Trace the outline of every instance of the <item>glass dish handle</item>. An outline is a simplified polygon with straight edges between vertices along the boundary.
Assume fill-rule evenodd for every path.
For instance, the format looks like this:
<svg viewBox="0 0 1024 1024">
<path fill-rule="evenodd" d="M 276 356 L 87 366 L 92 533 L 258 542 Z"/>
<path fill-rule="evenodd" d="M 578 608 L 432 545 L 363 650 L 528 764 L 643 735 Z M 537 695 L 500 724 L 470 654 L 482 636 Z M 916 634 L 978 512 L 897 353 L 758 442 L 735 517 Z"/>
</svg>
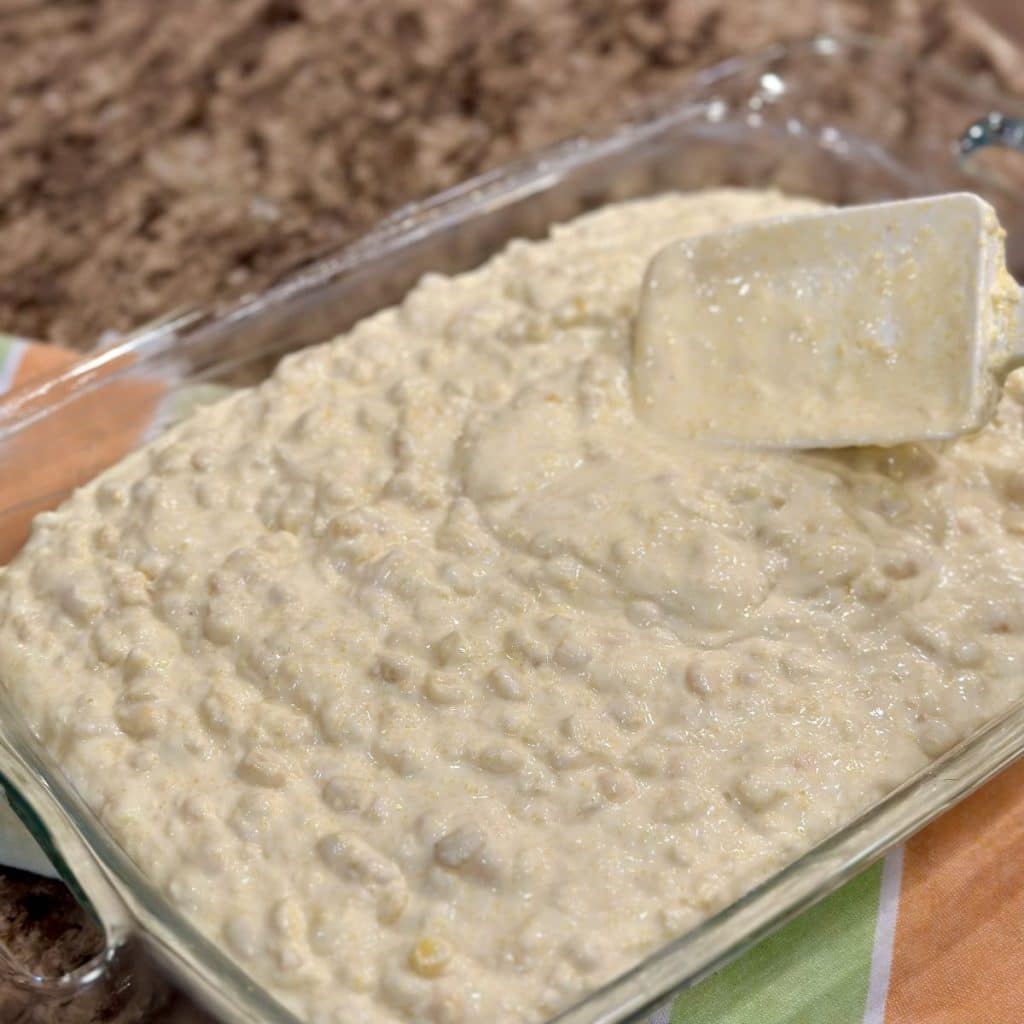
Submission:
<svg viewBox="0 0 1024 1024">
<path fill-rule="evenodd" d="M 49 789 L 6 735 L 0 735 L 0 779 L 13 809 L 43 849 L 80 904 L 99 925 L 105 947 L 81 965 L 62 975 L 42 975 L 27 966 L 0 940 L 0 1020 L 10 1024 L 89 1024 L 99 1019 L 114 1019 L 124 1024 L 145 1020 L 166 997 L 167 987 L 142 954 L 128 910 Z"/>
<path fill-rule="evenodd" d="M 997 206 L 1001 220 L 1007 232 L 1007 261 L 1010 271 L 1020 280 L 1024 274 L 1024 217 L 1019 198 L 1024 191 L 1024 117 L 1007 115 L 996 108 L 968 125 L 955 142 L 954 149 L 962 172 L 982 185 L 991 198 L 1010 198 L 1010 202 Z"/>
</svg>

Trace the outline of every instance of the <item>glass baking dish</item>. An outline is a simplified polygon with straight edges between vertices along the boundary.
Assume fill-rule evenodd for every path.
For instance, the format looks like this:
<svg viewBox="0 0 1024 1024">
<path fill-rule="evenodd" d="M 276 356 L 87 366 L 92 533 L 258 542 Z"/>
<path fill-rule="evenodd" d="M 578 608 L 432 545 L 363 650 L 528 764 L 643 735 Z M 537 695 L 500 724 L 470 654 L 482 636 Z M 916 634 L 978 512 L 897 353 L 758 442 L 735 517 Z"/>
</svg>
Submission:
<svg viewBox="0 0 1024 1024">
<path fill-rule="evenodd" d="M 125 401 L 141 387 L 173 393 L 205 383 L 259 379 L 283 353 L 328 339 L 375 309 L 391 304 L 426 270 L 455 272 L 478 264 L 512 237 L 542 235 L 551 224 L 603 203 L 654 192 L 724 184 L 774 187 L 845 203 L 966 188 L 983 193 L 997 208 L 1009 232 L 1011 267 L 1024 268 L 1024 161 L 1003 151 L 1020 143 L 1022 108 L 927 62 L 912 62 L 878 41 L 832 36 L 774 48 L 707 69 L 685 93 L 657 99 L 608 132 L 581 136 L 396 212 L 355 243 L 265 292 L 152 324 L 85 358 L 60 375 L 28 385 L 0 402 L 0 454 L 28 450 L 35 465 L 72 452 L 77 474 L 0 509 L 0 523 L 17 529 L 144 437 L 141 430 L 125 436 Z M 97 1005 L 111 1000 L 143 1017 L 157 1003 L 167 975 L 225 1022 L 298 1023 L 182 917 L 127 859 L 32 736 L 0 686 L 0 773 L 12 803 L 64 878 L 101 925 L 107 947 L 95 959 L 62 978 L 35 977 L 1 954 L 0 971 L 21 995 L 23 1019 L 62 1006 L 66 1020 L 92 1020 Z M 1017 705 L 805 855 L 696 929 L 673 942 L 557 1018 L 559 1024 L 611 1024 L 639 1020 L 677 991 L 697 982 L 835 888 L 1024 753 L 1024 706 Z M 89 404 L 89 431 L 65 430 L 68 413 Z"/>
</svg>

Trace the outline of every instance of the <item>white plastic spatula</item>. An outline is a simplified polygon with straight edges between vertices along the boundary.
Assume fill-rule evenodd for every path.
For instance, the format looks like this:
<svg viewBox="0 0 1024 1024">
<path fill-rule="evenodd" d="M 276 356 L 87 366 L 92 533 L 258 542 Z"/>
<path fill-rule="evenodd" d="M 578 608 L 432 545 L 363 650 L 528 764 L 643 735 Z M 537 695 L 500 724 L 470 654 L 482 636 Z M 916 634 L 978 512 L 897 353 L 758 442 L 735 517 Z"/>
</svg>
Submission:
<svg viewBox="0 0 1024 1024">
<path fill-rule="evenodd" d="M 1024 332 L 1019 289 L 1005 269 L 1003 234 L 993 209 L 974 195 L 964 193 L 841 209 L 751 224 L 673 243 L 653 257 L 645 278 L 636 329 L 633 370 L 638 413 L 656 427 L 673 435 L 758 445 L 802 448 L 897 444 L 914 440 L 949 438 L 981 427 L 990 416 L 1006 373 L 1024 362 Z"/>
</svg>

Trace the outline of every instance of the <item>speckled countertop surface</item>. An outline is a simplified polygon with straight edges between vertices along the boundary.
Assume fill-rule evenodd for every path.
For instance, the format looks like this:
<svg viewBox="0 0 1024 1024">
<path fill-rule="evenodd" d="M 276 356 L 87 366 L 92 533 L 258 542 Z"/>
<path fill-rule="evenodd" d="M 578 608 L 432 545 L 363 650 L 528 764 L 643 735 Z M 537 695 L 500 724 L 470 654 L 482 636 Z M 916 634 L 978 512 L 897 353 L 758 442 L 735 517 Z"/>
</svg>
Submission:
<svg viewBox="0 0 1024 1024">
<path fill-rule="evenodd" d="M 3 0 L 0 11 L 0 329 L 82 348 L 90 347 L 105 330 L 127 328 L 181 304 L 260 285 L 350 237 L 392 207 L 570 133 L 575 127 L 607 119 L 639 96 L 682 84 L 695 69 L 776 40 L 844 27 L 882 35 L 921 55 L 940 53 L 964 72 L 1024 96 L 1024 61 L 1011 40 L 1024 41 L 1024 16 L 1015 0 L 785 0 L 340 0 L 182 0 L 160 5 L 129 0 Z M 98 938 L 60 886 L 0 870 L 0 938 L 21 958 L 47 971 L 66 969 L 95 949 Z M 205 1019 L 181 998 L 159 1021 L 192 1024 Z M 93 1021 L 123 1022 L 124 1013 L 114 1003 L 96 1008 Z M 0 984 L 0 1020 L 14 1020 L 7 996 Z"/>
</svg>

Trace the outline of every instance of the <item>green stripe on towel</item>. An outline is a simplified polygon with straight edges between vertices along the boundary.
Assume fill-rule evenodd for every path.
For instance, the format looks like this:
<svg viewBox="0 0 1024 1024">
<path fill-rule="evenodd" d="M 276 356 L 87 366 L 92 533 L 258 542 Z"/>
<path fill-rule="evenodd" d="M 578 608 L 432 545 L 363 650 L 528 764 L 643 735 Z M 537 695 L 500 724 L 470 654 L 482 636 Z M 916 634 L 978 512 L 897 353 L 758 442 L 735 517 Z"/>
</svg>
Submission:
<svg viewBox="0 0 1024 1024">
<path fill-rule="evenodd" d="M 881 884 L 882 867 L 879 863 L 822 901 L 700 985 L 675 999 L 670 1024 L 860 1024 L 864 1016 Z"/>
</svg>

